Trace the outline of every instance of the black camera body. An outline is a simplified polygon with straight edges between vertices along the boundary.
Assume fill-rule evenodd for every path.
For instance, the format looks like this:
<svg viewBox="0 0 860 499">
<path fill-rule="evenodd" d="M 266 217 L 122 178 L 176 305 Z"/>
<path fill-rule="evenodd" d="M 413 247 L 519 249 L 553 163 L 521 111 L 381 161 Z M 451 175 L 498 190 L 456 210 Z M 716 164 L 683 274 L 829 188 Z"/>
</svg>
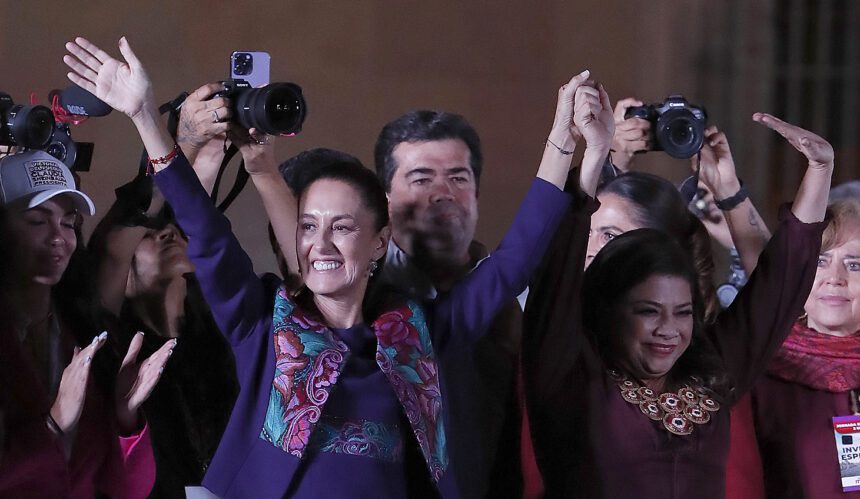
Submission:
<svg viewBox="0 0 860 499">
<path fill-rule="evenodd" d="M 675 95 L 669 97 L 662 103 L 631 107 L 626 110 L 625 119 L 632 118 L 641 118 L 651 122 L 652 150 L 657 151 L 664 151 L 670 156 L 681 159 L 692 157 L 700 151 L 704 142 L 704 132 L 707 120 L 706 108 L 690 104 L 683 96 Z"/>
<path fill-rule="evenodd" d="M 21 147 L 31 149 L 42 149 L 49 144 L 55 128 L 55 119 L 53 113 L 48 107 L 39 105 L 34 106 L 15 104 L 10 95 L 6 93 L 0 92 L 0 145 Z"/>
<path fill-rule="evenodd" d="M 232 103 L 233 120 L 242 127 L 247 129 L 254 128 L 270 135 L 286 135 L 298 133 L 301 129 L 306 115 L 306 103 L 303 96 L 301 87 L 293 83 L 286 83 L 282 82 L 272 83 L 260 88 L 253 88 L 247 81 L 239 79 L 232 79 L 219 82 L 225 87 L 223 91 L 217 93 L 212 97 L 228 97 Z"/>
<path fill-rule="evenodd" d="M 73 171 L 89 171 L 94 147 L 94 143 L 76 142 L 72 139 L 69 124 L 57 121 L 51 108 L 40 105 L 16 105 L 9 94 L 0 92 L 0 145 L 32 149 L 43 150 L 63 163 Z"/>
</svg>

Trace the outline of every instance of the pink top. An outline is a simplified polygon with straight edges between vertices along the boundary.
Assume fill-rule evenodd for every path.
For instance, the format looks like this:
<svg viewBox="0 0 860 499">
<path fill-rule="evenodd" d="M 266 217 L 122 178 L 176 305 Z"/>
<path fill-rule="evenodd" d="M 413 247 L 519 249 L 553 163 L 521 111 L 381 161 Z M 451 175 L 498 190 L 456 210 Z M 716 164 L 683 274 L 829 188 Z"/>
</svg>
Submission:
<svg viewBox="0 0 860 499">
<path fill-rule="evenodd" d="M 76 431 L 70 459 L 66 459 L 63 443 L 46 426 L 45 417 L 52 403 L 49 394 L 37 376 L 33 361 L 23 348 L 14 330 L 7 325 L 12 321 L 0 320 L 0 410 L 3 427 L 0 431 L 0 497 L 46 497 L 91 498 L 100 492 L 112 497 L 134 498 L 147 496 L 153 485 L 155 477 L 155 466 L 147 425 L 137 434 L 126 437 L 119 437 L 109 402 L 92 379 L 99 374 L 93 370 L 83 411 Z"/>
</svg>

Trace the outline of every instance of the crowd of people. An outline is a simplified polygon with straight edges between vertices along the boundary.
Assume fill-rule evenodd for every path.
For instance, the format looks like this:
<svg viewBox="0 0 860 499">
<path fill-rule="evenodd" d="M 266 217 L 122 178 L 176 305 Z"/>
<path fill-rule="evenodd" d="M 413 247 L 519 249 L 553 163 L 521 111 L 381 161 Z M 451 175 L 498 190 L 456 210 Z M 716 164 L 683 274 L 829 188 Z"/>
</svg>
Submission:
<svg viewBox="0 0 860 499">
<path fill-rule="evenodd" d="M 851 460 L 837 453 L 853 432 L 833 433 L 836 418 L 860 414 L 860 197 L 850 190 L 829 204 L 835 152 L 824 138 L 763 112 L 752 119 L 777 133 L 806 158 L 807 166 L 793 202 L 782 205 L 772 234 L 739 179 L 726 134 L 711 126 L 694 163 L 699 194 L 693 204 L 668 179 L 631 169 L 638 153 L 654 149 L 650 121 L 625 115 L 642 101 L 624 98 L 613 108 L 606 90 L 585 70 L 562 85 L 536 174 L 501 244 L 492 252 L 475 240 L 483 160 L 479 135 L 459 114 L 412 110 L 382 128 L 374 150 L 375 173 L 350 154 L 321 147 L 278 163 L 272 137 L 232 122 L 231 103 L 213 82 L 187 96 L 175 134 L 163 123 L 145 67 L 123 37 L 117 59 L 82 37 L 66 44 L 70 80 L 132 120 L 148 155 L 148 171 L 116 190 L 116 201 L 84 244 L 80 225 L 96 208 L 65 165 L 41 150 L 8 150 L 0 166 L 0 497 L 635 497 L 840 497 L 853 494 Z M 270 221 L 269 235 L 281 274 L 259 275 L 211 197 L 227 140 L 237 148 Z M 746 283 L 727 298 L 715 288 L 725 270 L 716 267 L 713 244 L 735 258 Z"/>
</svg>

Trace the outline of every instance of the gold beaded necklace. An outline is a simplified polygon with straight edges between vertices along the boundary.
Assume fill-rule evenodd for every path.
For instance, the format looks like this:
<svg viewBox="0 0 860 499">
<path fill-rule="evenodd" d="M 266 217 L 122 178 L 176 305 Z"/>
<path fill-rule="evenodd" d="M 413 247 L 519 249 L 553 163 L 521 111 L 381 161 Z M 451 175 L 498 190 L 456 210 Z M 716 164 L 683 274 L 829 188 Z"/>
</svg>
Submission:
<svg viewBox="0 0 860 499">
<path fill-rule="evenodd" d="M 608 370 L 609 376 L 613 379 L 620 390 L 623 399 L 629 403 L 637 405 L 644 415 L 655 421 L 660 421 L 665 429 L 674 434 L 682 436 L 690 435 L 693 431 L 695 424 L 701 425 L 709 422 L 712 414 L 720 409 L 720 404 L 712 398 L 709 392 L 698 378 L 693 377 L 680 389 L 676 392 L 666 392 L 658 395 L 654 390 L 634 380 L 617 370 Z"/>
</svg>

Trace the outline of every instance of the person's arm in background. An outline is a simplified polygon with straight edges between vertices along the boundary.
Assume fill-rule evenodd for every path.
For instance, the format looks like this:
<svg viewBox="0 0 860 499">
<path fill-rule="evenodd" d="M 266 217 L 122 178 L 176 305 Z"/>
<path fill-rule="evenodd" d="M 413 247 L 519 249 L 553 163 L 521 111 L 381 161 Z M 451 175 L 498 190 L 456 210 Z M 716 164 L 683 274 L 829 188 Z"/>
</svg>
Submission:
<svg viewBox="0 0 860 499">
<path fill-rule="evenodd" d="M 713 196 L 717 205 L 738 195 L 742 187 L 737 176 L 734 162 L 726 135 L 713 126 L 705 130 L 704 144 L 701 151 L 700 172 L 700 180 Z M 748 275 L 755 268 L 758 257 L 763 250 L 771 236 L 770 232 L 749 197 L 731 207 L 722 211 L 732 244 L 739 254 L 742 265 Z M 725 247 L 726 243 L 718 232 L 721 227 L 706 217 L 703 222 L 708 231 Z M 694 164 L 697 160 L 694 156 L 691 160 Z"/>
<path fill-rule="evenodd" d="M 301 283 L 296 249 L 296 239 L 298 203 L 294 194 L 279 171 L 274 155 L 274 148 L 271 137 L 253 129 L 247 131 L 234 126 L 228 134 L 233 143 L 237 145 L 245 162 L 245 167 L 261 199 L 290 274 L 283 276 L 286 283 Z"/>
<path fill-rule="evenodd" d="M 753 119 L 778 132 L 795 148 L 806 156 L 808 165 L 790 210 L 784 205 L 780 212 L 780 223 L 758 260 L 755 271 L 730 307 L 719 315 L 710 336 L 721 356 L 735 388 L 734 396 L 739 397 L 751 387 L 790 332 L 793 324 L 801 314 L 816 273 L 830 185 L 830 180 L 834 167 L 834 155 L 832 147 L 822 138 L 806 130 L 784 122 L 767 114 L 756 113 Z"/>
<path fill-rule="evenodd" d="M 485 332 L 500 307 L 515 297 L 527 284 L 551 243 L 559 225 L 567 213 L 570 199 L 563 191 L 570 170 L 572 153 L 580 136 L 585 139 L 586 145 L 579 180 L 579 189 L 589 198 L 594 198 L 601 170 L 612 141 L 614 125 L 610 101 L 603 87 L 587 81 L 590 74 L 586 71 L 576 76 L 559 90 L 556 113 L 536 178 L 545 182 L 535 181 L 520 208 L 515 219 L 499 247 L 437 303 L 436 314 L 437 324 L 441 325 L 435 333 L 442 346 L 448 341 L 475 342 Z"/>
<path fill-rule="evenodd" d="M 254 272 L 252 263 L 232 233 L 229 221 L 218 211 L 205 191 L 195 173 L 161 121 L 156 106 L 151 82 L 142 64 L 133 52 L 125 38 L 120 39 L 119 48 L 126 62 L 120 62 L 84 38 L 76 38 L 74 43 L 67 43 L 66 47 L 72 55 L 65 56 L 64 61 L 72 70 L 68 75 L 69 79 L 130 118 L 137 129 L 149 157 L 158 187 L 174 210 L 179 224 L 189 236 L 188 254 L 195 265 L 197 277 L 218 326 L 233 347 L 259 331 L 258 323 L 271 315 L 267 310 L 263 283 Z"/>
<path fill-rule="evenodd" d="M 100 256 L 96 272 L 98 293 L 102 306 L 115 317 L 119 316 L 125 297 L 129 274 L 136 249 L 151 229 L 143 225 L 126 225 L 118 224 L 110 228 L 104 238 L 101 247 L 91 249 Z M 139 213 L 141 219 L 153 218 L 164 205 L 164 200 L 157 189 L 151 187 L 151 199 L 148 209 Z M 134 222 L 135 220 L 124 213 L 110 211 L 105 217 L 124 217 Z M 150 187 L 151 183 L 144 180 L 138 180 L 147 183 Z M 127 208 L 133 210 L 138 209 L 134 206 Z M 119 205 L 114 209 L 121 210 Z"/>
<path fill-rule="evenodd" d="M 754 121 L 764 125 L 782 135 L 790 144 L 807 158 L 807 169 L 797 193 L 791 210 L 798 219 L 805 223 L 812 223 L 824 221 L 834 166 L 834 151 L 831 145 L 823 138 L 809 131 L 783 121 L 767 113 L 756 113 L 753 117 Z"/>
</svg>

